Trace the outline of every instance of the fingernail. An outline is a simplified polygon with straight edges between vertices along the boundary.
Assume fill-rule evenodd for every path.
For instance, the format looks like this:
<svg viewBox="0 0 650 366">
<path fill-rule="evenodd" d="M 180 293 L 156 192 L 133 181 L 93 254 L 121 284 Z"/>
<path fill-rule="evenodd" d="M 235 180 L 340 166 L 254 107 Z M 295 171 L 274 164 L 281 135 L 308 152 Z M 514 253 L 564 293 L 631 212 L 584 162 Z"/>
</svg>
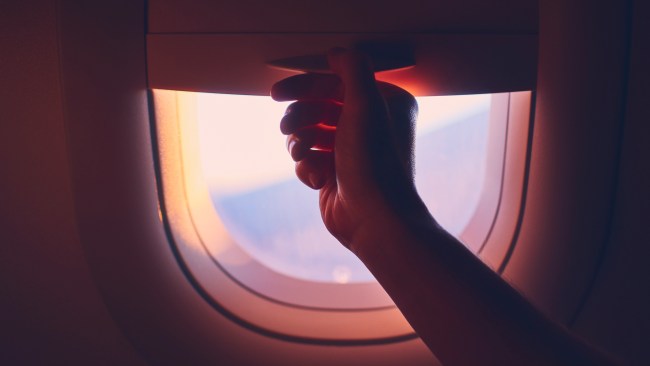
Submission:
<svg viewBox="0 0 650 366">
<path fill-rule="evenodd" d="M 291 155 L 292 154 L 293 148 L 296 144 L 298 142 L 294 139 L 292 139 L 288 142 L 287 149 Z"/>
</svg>

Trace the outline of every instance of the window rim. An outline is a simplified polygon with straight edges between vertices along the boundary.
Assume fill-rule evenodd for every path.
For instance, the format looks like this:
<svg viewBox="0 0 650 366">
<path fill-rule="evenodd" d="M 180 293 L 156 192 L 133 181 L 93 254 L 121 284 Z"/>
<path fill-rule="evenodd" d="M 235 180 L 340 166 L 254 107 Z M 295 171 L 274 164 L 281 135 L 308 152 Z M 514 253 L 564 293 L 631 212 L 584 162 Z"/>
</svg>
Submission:
<svg viewBox="0 0 650 366">
<path fill-rule="evenodd" d="M 280 331 L 278 324 L 272 324 L 261 320 L 262 316 L 249 309 L 242 311 L 235 311 L 246 322 L 259 325 L 263 329 L 275 329 L 283 334 L 306 339 L 327 339 L 331 342 L 355 342 L 372 340 L 383 342 L 387 340 L 394 341 L 398 339 L 410 339 L 415 334 L 403 318 L 390 299 L 376 282 L 370 283 L 361 283 L 343 284 L 314 282 L 291 277 L 271 270 L 257 261 L 258 266 L 267 270 L 263 272 L 271 271 L 284 281 L 291 282 L 290 290 L 305 295 L 299 288 L 309 287 L 307 292 L 327 292 L 329 298 L 346 298 L 349 302 L 351 297 L 332 295 L 332 291 L 336 291 L 344 288 L 355 289 L 350 293 L 363 294 L 362 290 L 379 291 L 383 294 L 385 302 L 375 306 L 352 306 L 344 304 L 337 306 L 291 301 L 284 301 L 249 287 L 237 278 L 237 273 L 231 273 L 220 264 L 218 260 L 211 256 L 204 244 L 203 257 L 209 257 L 212 266 L 221 271 L 222 276 L 215 276 L 215 270 L 208 271 L 205 260 L 197 257 L 196 246 L 188 245 L 185 238 L 177 232 L 178 227 L 174 228 L 174 219 L 170 220 L 167 212 L 162 212 L 170 232 L 170 238 L 177 254 L 177 258 L 187 268 L 186 274 L 190 279 L 204 294 L 204 298 L 209 298 L 210 302 L 217 302 L 222 312 L 228 307 L 225 311 L 233 312 L 232 308 L 242 310 L 241 301 L 224 301 L 227 297 L 236 296 L 251 299 L 255 297 L 258 301 L 274 308 L 273 312 L 291 313 L 290 317 L 294 319 L 292 326 L 287 329 L 286 324 L 282 325 L 283 330 Z M 392 325 L 383 330 L 377 329 L 359 334 L 354 334 L 344 340 L 339 335 L 323 332 L 324 328 L 336 329 L 335 324 L 345 324 L 348 329 L 350 322 L 350 313 L 356 318 L 363 314 L 370 315 L 367 319 L 361 320 L 357 325 L 368 324 L 369 319 L 380 319 L 382 323 L 387 319 L 392 319 Z M 498 109 L 505 124 L 503 131 L 503 138 L 502 165 L 498 174 L 503 178 L 498 188 L 498 202 L 500 203 L 504 192 L 503 183 L 505 178 L 506 162 L 509 150 L 507 134 L 510 134 L 511 117 L 510 113 L 512 95 L 522 93 L 500 93 L 501 103 Z M 177 97 L 174 103 L 175 111 L 162 111 L 161 102 L 161 93 L 173 93 L 176 97 L 180 91 L 153 90 L 151 94 L 154 101 L 156 118 L 162 115 L 172 116 L 177 122 L 181 118 L 178 112 L 179 103 Z M 483 249 L 489 246 L 492 241 L 490 237 L 498 217 L 500 204 L 494 208 L 493 221 L 488 227 L 485 240 L 481 243 L 478 252 L 484 261 Z M 322 316 L 329 313 L 330 324 L 322 324 L 315 327 L 305 326 L 295 319 L 305 319 L 304 317 Z M 168 155 L 173 148 L 159 146 L 170 142 L 168 136 L 161 138 L 161 131 L 160 121 L 156 120 L 155 125 L 158 133 L 157 137 L 160 153 L 164 150 Z M 194 216 L 191 202 L 195 202 L 196 196 L 190 199 L 185 191 L 186 207 L 178 211 L 188 215 L 191 222 Z M 226 281 L 239 287 L 245 291 L 224 291 L 224 282 L 219 286 L 213 286 L 219 281 Z M 169 180 L 169 169 L 162 166 L 166 165 L 161 161 L 161 172 L 163 184 L 163 191 L 167 190 L 164 183 Z M 517 103 L 530 105 L 530 92 L 527 92 L 527 97 L 519 97 Z M 196 222 L 189 223 L 196 235 L 193 240 L 201 242 L 201 238 L 196 232 Z M 162 192 L 166 202 L 170 200 L 166 192 Z M 180 188 L 187 190 L 184 182 Z M 255 273 L 247 267 L 248 274 Z M 160 154 L 154 157 L 162 161 Z M 493 102 L 491 113 L 495 111 Z M 165 211 L 171 209 L 166 204 Z M 465 232 L 462 233 L 461 240 L 465 237 Z M 490 130 L 494 124 L 490 121 Z M 341 319 L 346 319 L 345 323 L 341 323 Z M 493 257 L 488 263 L 495 261 Z M 470 226 L 474 219 L 470 220 Z M 508 247 L 512 244 L 508 241 Z M 211 275 L 206 276 L 210 271 Z M 261 272 L 256 272 L 257 276 Z M 222 277 L 218 281 L 217 277 Z"/>
</svg>

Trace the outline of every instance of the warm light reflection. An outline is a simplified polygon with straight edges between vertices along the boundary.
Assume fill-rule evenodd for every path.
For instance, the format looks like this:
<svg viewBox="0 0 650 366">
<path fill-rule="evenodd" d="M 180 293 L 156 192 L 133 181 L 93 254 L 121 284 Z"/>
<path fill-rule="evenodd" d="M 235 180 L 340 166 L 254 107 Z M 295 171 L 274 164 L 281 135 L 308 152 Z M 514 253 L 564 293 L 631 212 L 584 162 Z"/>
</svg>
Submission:
<svg viewBox="0 0 650 366">
<path fill-rule="evenodd" d="M 175 228 L 174 234 L 175 240 L 184 244 L 196 254 L 202 254 L 206 251 L 202 247 L 192 223 L 185 214 L 186 200 L 186 192 L 184 182 L 186 172 L 183 168 L 182 143 L 178 136 L 183 136 L 180 132 L 180 122 L 178 118 L 178 91 L 156 90 L 154 94 L 154 99 L 158 144 L 158 148 L 162 179 L 164 183 L 163 193 L 166 207 L 166 218 L 170 225 Z M 159 216 L 162 220 L 163 216 L 159 206 Z M 193 114 L 189 114 L 185 118 L 191 118 Z"/>
<path fill-rule="evenodd" d="M 345 266 L 335 266 L 332 272 L 332 276 L 334 280 L 334 282 L 342 284 L 348 283 L 352 274 L 350 268 L 349 268 Z"/>
<path fill-rule="evenodd" d="M 193 223 L 186 223 L 192 226 L 191 232 L 196 233 L 195 227 L 211 228 L 201 231 L 201 239 L 196 238 L 188 245 L 195 246 L 202 251 L 206 249 L 223 263 L 234 265 L 244 265 L 252 260 L 250 256 L 241 250 L 240 246 L 233 242 L 229 233 L 215 209 L 210 196 L 210 186 L 204 177 L 206 171 L 201 162 L 203 162 L 200 139 L 201 135 L 197 121 L 201 120 L 198 96 L 202 94 L 187 92 L 176 92 L 175 105 L 177 109 L 177 134 L 180 138 L 180 144 L 179 149 L 181 162 L 178 168 L 182 179 L 175 182 L 182 182 L 184 198 L 196 214 L 192 216 Z M 173 187 L 170 192 L 176 192 Z"/>
</svg>

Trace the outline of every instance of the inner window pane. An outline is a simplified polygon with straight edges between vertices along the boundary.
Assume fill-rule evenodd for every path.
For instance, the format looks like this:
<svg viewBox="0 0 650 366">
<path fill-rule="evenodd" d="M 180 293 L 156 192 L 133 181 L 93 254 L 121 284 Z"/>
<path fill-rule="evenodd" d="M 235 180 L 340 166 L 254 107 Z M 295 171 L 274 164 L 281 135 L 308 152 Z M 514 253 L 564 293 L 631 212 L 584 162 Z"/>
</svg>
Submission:
<svg viewBox="0 0 650 366">
<path fill-rule="evenodd" d="M 211 199 L 226 228 L 237 243 L 254 258 L 274 270 L 300 279 L 344 283 L 373 281 L 373 277 L 356 257 L 338 243 L 327 231 L 322 223 L 318 207 L 318 193 L 302 185 L 294 175 L 294 164 L 285 149 L 285 137 L 279 131 L 279 122 L 288 104 L 275 102 L 268 97 L 200 93 L 197 98 L 200 159 L 203 175 L 209 187 Z M 438 222 L 454 235 L 459 235 L 468 223 L 477 205 L 484 182 L 490 100 L 490 95 L 469 95 L 465 96 L 418 97 L 419 111 L 416 136 L 416 187 Z"/>
</svg>

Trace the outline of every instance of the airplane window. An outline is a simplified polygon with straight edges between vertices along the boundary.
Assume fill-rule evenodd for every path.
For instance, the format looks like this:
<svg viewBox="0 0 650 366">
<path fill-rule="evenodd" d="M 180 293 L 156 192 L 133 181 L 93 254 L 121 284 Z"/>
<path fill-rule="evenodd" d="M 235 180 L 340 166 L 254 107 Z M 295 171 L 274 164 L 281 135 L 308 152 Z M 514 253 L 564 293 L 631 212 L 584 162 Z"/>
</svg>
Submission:
<svg viewBox="0 0 650 366">
<path fill-rule="evenodd" d="M 374 281 L 373 277 L 355 257 L 332 238 L 321 222 L 318 206 L 318 193 L 302 185 L 294 176 L 294 165 L 286 152 L 284 136 L 280 134 L 278 124 L 288 104 L 275 102 L 268 97 L 196 93 L 196 115 L 201 176 L 205 181 L 214 208 L 233 241 L 251 256 L 273 270 L 295 278 L 312 281 L 339 283 L 358 283 Z M 417 124 L 416 153 L 416 184 L 419 192 L 436 219 L 453 235 L 459 236 L 467 225 L 477 207 L 485 178 L 491 95 L 465 95 L 461 96 L 425 97 L 418 98 L 420 112 Z"/>
</svg>

